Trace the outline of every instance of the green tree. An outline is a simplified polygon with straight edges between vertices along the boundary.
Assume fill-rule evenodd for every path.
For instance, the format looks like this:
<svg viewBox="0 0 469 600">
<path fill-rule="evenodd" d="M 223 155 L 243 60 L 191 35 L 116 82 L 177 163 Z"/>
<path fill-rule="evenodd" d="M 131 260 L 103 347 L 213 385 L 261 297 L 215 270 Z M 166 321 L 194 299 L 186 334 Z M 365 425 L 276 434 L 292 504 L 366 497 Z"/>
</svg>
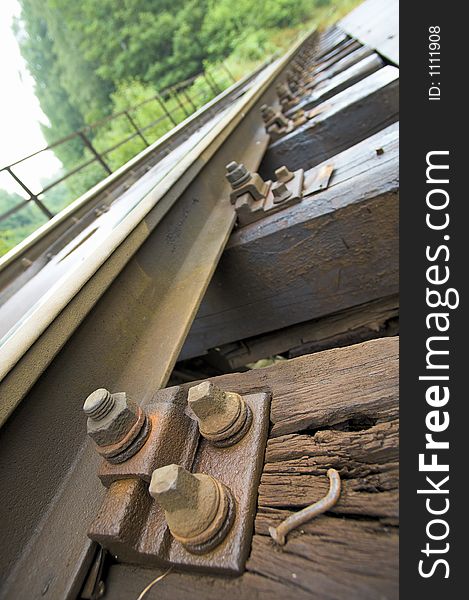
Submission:
<svg viewBox="0 0 469 600">
<path fill-rule="evenodd" d="M 209 71 L 227 56 L 231 67 L 239 78 L 297 34 L 293 28 L 285 37 L 285 28 L 299 26 L 314 14 L 330 14 L 329 0 L 236 0 L 163 0 L 19 0 L 22 12 L 16 22 L 16 33 L 20 48 L 35 82 L 37 97 L 49 123 L 42 126 L 46 140 L 51 143 L 106 116 L 152 98 L 156 92 L 199 74 L 205 66 Z M 43 202 L 54 212 L 60 210 L 107 175 L 101 164 L 93 163 L 44 194 Z M 46 220 L 44 216 L 33 202 L 0 225 L 3 242 L 1 251 L 18 241 Z M 99 152 L 104 152 L 135 132 L 126 116 L 85 130 Z M 168 130 L 173 124 L 154 100 L 131 113 L 139 126 L 145 128 L 144 136 L 150 144 Z M 53 148 L 65 172 L 94 157 L 79 137 Z M 136 136 L 105 155 L 106 162 L 115 170 L 145 146 L 140 136 Z M 199 75 L 186 90 L 197 108 L 213 97 L 213 88 Z M 173 122 L 180 122 L 185 116 L 172 94 L 165 94 L 169 111 L 173 111 Z M 19 197 L 0 192 L 0 212 L 13 206 Z M 335 0 L 334 6 L 350 9 L 358 0 Z M 217 84 L 222 89 L 231 83 L 226 74 L 218 75 Z"/>
<path fill-rule="evenodd" d="M 68 93 L 61 80 L 61 73 L 54 47 L 54 42 L 50 35 L 48 24 L 44 14 L 43 3 L 39 0 L 21 0 L 22 11 L 20 19 L 16 21 L 15 30 L 22 54 L 26 61 L 29 70 L 35 81 L 35 92 L 43 111 L 48 118 L 50 124 L 41 126 L 47 142 L 51 143 L 84 125 L 84 121 L 80 112 L 73 104 Z M 56 148 L 56 154 L 59 159 L 66 164 L 75 163 L 82 155 L 82 145 L 78 140 Z"/>
<path fill-rule="evenodd" d="M 4 254 L 13 247 L 47 221 L 47 218 L 32 201 L 19 210 L 0 222 L 0 256 Z M 23 198 L 17 194 L 8 192 L 0 188 L 0 215 L 23 202 Z"/>
</svg>

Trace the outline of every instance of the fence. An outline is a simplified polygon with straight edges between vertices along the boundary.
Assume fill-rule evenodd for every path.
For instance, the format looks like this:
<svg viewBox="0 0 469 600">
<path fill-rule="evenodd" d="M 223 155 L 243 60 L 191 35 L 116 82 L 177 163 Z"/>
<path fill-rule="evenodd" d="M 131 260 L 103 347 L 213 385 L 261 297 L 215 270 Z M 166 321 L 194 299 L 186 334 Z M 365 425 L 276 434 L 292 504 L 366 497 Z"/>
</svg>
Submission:
<svg viewBox="0 0 469 600">
<path fill-rule="evenodd" d="M 110 174 L 145 147 L 149 145 L 233 83 L 235 79 L 225 64 L 221 64 L 176 84 L 135 105 L 102 119 L 0 169 L 0 173 L 14 181 L 26 198 L 0 214 L 0 229 L 17 213 L 32 205 L 36 207 L 37 214 L 30 227 L 20 234 L 20 238 L 6 243 L 2 253 L 6 251 L 46 221 L 52 218 L 56 212 L 46 198 L 49 192 L 90 167 L 95 166 L 85 189 L 69 189 L 60 194 L 59 211 L 79 195 Z M 34 192 L 27 179 L 18 172 L 29 161 L 72 142 L 81 144 L 83 161 L 42 187 L 41 191 Z M 128 133 L 110 146 L 102 148 L 95 143 L 96 132 L 103 128 L 109 128 L 110 124 L 118 119 L 124 120 Z M 116 151 L 134 141 L 138 142 L 117 155 Z M 145 117 L 156 116 L 151 121 L 142 123 L 142 110 Z"/>
</svg>

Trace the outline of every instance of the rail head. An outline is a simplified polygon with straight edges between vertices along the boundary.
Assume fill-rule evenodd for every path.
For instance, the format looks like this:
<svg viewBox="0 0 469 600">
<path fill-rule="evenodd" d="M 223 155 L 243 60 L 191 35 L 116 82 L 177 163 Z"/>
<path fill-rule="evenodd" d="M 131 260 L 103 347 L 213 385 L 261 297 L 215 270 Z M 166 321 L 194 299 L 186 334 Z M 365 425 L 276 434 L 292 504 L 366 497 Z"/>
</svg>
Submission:
<svg viewBox="0 0 469 600">
<path fill-rule="evenodd" d="M 314 30 L 302 37 L 289 52 L 266 67 L 255 79 L 255 84 L 238 99 L 234 105 L 225 109 L 222 117 L 168 172 L 150 191 L 145 194 L 106 237 L 94 244 L 92 253 L 88 256 L 43 295 L 34 308 L 3 337 L 0 348 L 0 398 L 0 427 L 47 367 L 107 288 L 146 239 L 198 173 L 236 128 L 264 93 L 281 74 L 293 57 L 314 34 Z M 102 273 L 104 267 L 106 271 L 105 283 L 101 282 L 88 298 L 82 291 L 98 272 Z M 60 317 L 61 328 L 51 326 Z M 73 314 L 67 314 L 67 310 L 73 303 L 73 310 Z M 128 163 L 120 174 L 132 168 Z M 74 209 L 70 209 L 62 218 L 67 218 Z M 118 253 L 122 259 L 111 261 Z M 142 159 L 137 156 L 130 164 Z M 86 202 L 86 197 L 76 202 Z M 151 146 L 144 153 L 152 152 Z M 196 112 L 191 119 L 198 118 Z M 211 104 L 216 106 L 216 99 Z"/>
<path fill-rule="evenodd" d="M 47 245 L 53 243 L 55 230 L 66 223 L 72 224 L 75 217 L 88 207 L 95 206 L 93 202 L 106 194 L 110 187 L 123 180 L 134 170 L 148 161 L 149 157 L 169 146 L 173 141 L 200 121 L 203 116 L 213 112 L 217 108 L 239 92 L 247 85 L 264 69 L 272 62 L 272 58 L 265 62 L 252 72 L 233 84 L 210 101 L 143 150 L 119 168 L 95 185 L 66 207 L 0 258 L 0 290 L 7 285 L 11 278 L 9 272 L 13 265 L 20 263 L 23 259 L 34 260 L 37 254 L 47 251 Z M 39 250 L 34 251 L 40 245 Z"/>
</svg>

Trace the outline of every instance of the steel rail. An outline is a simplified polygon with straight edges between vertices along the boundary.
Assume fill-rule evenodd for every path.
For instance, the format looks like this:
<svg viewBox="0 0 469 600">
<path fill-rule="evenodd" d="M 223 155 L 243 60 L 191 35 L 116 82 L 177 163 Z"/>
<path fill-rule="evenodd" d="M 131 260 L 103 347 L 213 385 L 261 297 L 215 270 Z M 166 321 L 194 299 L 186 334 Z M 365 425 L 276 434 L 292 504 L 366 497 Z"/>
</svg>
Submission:
<svg viewBox="0 0 469 600">
<path fill-rule="evenodd" d="M 122 193 L 122 186 L 144 174 L 146 168 L 155 164 L 167 151 L 192 134 L 194 130 L 209 119 L 216 112 L 233 100 L 267 65 L 263 64 L 252 73 L 235 83 L 173 128 L 122 166 L 86 192 L 12 249 L 0 259 L 0 306 L 4 297 L 8 297 L 26 280 L 47 264 L 46 254 L 56 252 L 77 235 L 93 218 L 93 209 L 102 204 L 108 205 Z M 15 280 L 19 278 L 19 284 L 5 291 Z M 146 102 L 160 100 L 156 96 Z M 25 274 L 25 264 L 30 266 Z M 90 162 L 96 162 L 94 157 Z M 31 156 L 43 151 L 42 149 Z M 81 168 L 88 165 L 84 163 Z"/>
<path fill-rule="evenodd" d="M 81 411 L 82 399 L 96 387 L 106 386 L 113 390 L 124 390 L 141 403 L 149 402 L 154 392 L 166 383 L 235 220 L 223 166 L 234 159 L 243 161 L 249 169 L 257 169 L 268 141 L 259 113 L 260 104 L 275 101 L 275 83 L 281 80 L 289 62 L 308 40 L 309 36 L 260 74 L 252 87 L 215 121 L 187 154 L 176 147 L 174 165 L 94 249 L 91 256 L 73 269 L 60 287 L 9 338 L 3 348 L 6 363 L 0 393 L 6 404 L 3 416 L 11 415 L 0 431 L 0 478 L 9 485 L 2 503 L 10 518 L 2 523 L 2 537 L 10 542 L 0 559 L 3 565 L 7 560 L 10 576 L 4 587 L 6 597 L 71 598 L 77 595 L 93 555 L 93 546 L 85 535 L 86 528 L 98 507 L 104 491 L 95 474 L 99 458 L 84 438 L 84 421 Z"/>
<path fill-rule="evenodd" d="M 8 210 L 0 215 L 0 223 L 6 220 L 30 202 L 35 203 L 38 209 L 49 219 L 54 217 L 55 213 L 51 212 L 40 198 L 48 191 L 80 171 L 94 161 L 100 164 L 107 174 L 112 174 L 112 169 L 103 158 L 138 135 L 147 147 L 150 144 L 143 135 L 143 131 L 139 128 L 135 119 L 131 116 L 131 112 L 137 113 L 140 108 L 150 102 L 158 102 L 164 113 L 162 119 L 168 119 L 174 126 L 176 122 L 158 95 L 154 96 L 136 105 L 110 115 L 56 141 L 49 145 L 0 169 L 0 174 L 5 173 L 12 179 L 29 195 L 25 203 L 21 203 Z M 28 186 L 11 168 L 24 163 L 30 159 L 59 146 L 72 139 L 80 139 L 83 144 L 92 154 L 92 161 L 86 161 L 66 172 L 60 177 L 50 182 L 44 187 L 35 193 L 31 192 Z M 117 145 L 99 152 L 92 141 L 86 134 L 103 125 L 124 116 L 136 133 L 122 141 Z M 192 108 L 189 114 L 177 96 L 178 110 L 182 108 L 186 116 L 197 110 L 187 91 L 187 86 L 195 81 L 201 75 L 199 74 L 166 89 L 166 93 L 177 94 L 178 89 Z M 231 75 L 230 77 L 232 82 L 236 81 Z M 224 71 L 228 72 L 225 66 Z"/>
</svg>

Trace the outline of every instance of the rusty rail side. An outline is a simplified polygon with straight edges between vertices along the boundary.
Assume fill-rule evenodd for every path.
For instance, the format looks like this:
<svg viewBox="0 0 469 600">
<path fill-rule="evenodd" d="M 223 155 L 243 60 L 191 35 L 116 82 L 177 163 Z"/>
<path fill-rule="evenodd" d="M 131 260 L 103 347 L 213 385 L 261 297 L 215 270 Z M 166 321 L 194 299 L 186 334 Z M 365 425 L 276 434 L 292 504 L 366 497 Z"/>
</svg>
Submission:
<svg viewBox="0 0 469 600">
<path fill-rule="evenodd" d="M 84 439 L 82 400 L 98 386 L 125 390 L 143 404 L 166 382 L 234 223 L 234 212 L 229 200 L 229 186 L 224 177 L 224 166 L 235 157 L 252 170 L 257 169 L 268 140 L 258 112 L 262 103 L 275 101 L 275 83 L 281 80 L 290 61 L 309 40 L 309 36 L 283 58 L 270 66 L 255 88 L 246 93 L 215 128 L 149 196 L 119 238 L 109 239 L 96 255 L 94 265 L 85 265 L 81 280 L 74 280 L 72 293 L 64 296 L 43 322 L 43 333 L 34 339 L 24 337 L 24 349 L 2 383 L 2 396 L 10 401 L 10 410 L 19 405 L 0 431 L 0 475 L 8 485 L 3 505 L 10 518 L 2 522 L 2 537 L 11 541 L 0 556 L 1 564 L 9 570 L 10 576 L 4 588 L 6 597 L 74 597 L 80 588 L 93 556 L 93 547 L 84 532 L 102 498 L 103 489 L 96 477 L 97 458 Z M 18 471 L 35 474 L 34 486 L 27 477 L 17 477 Z"/>
</svg>

